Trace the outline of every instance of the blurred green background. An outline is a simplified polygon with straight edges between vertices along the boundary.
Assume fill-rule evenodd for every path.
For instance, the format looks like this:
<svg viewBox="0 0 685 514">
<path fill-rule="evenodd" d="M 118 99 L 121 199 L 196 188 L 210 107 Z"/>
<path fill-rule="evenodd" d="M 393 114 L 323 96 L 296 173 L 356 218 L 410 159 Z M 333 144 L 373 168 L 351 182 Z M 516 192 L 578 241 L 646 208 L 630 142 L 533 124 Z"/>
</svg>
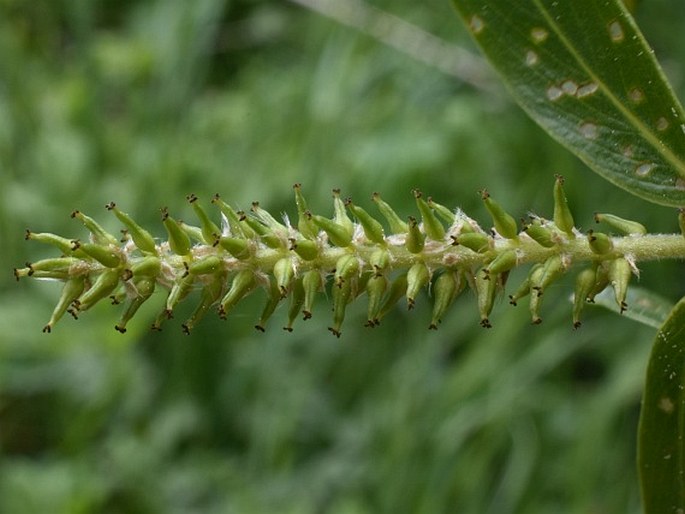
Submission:
<svg viewBox="0 0 685 514">
<path fill-rule="evenodd" d="M 337 187 L 371 211 L 369 195 L 378 190 L 402 215 L 413 214 L 412 187 L 484 221 L 487 217 L 476 191 L 485 186 L 518 217 L 530 210 L 550 215 L 553 173 L 563 173 L 578 225 L 587 228 L 598 208 L 641 220 L 654 232 L 678 230 L 673 210 L 647 204 L 606 184 L 532 124 L 512 102 L 477 53 L 447 0 L 377 0 L 366 4 L 348 1 L 166 0 L 0 0 L 0 415 L 0 513 L 462 513 L 634 513 L 639 511 L 634 445 L 643 374 L 654 330 L 598 309 L 588 309 L 582 330 L 570 330 L 569 277 L 546 295 L 542 326 L 530 327 L 526 306 L 496 305 L 493 330 L 480 329 L 474 298 L 468 293 L 458 300 L 437 333 L 427 331 L 430 311 L 427 297 L 412 313 L 399 308 L 373 331 L 364 328 L 364 302 L 351 306 L 340 341 L 328 334 L 329 308 L 322 298 L 312 319 L 285 333 L 285 308 L 276 313 L 264 335 L 252 329 L 261 308 L 259 294 L 240 305 L 224 323 L 211 315 L 187 338 L 178 324 L 193 307 L 186 304 L 160 334 L 147 329 L 164 301 L 161 294 L 146 305 L 123 336 L 113 330 L 119 310 L 102 304 L 75 321 L 65 318 L 49 336 L 40 333 L 60 292 L 57 284 L 13 280 L 11 268 L 56 252 L 22 240 L 26 228 L 82 238 L 85 230 L 68 215 L 76 207 L 119 230 L 103 206 L 112 199 L 161 237 L 158 208 L 167 205 L 176 217 L 192 218 L 184 195 L 193 192 L 206 201 L 216 192 L 238 208 L 256 200 L 273 212 L 295 212 L 291 185 L 300 182 L 313 210 L 330 214 L 330 189 Z M 684 97 L 685 5 L 679 0 L 649 0 L 638 5 L 637 17 L 680 96 Z M 682 265 L 667 262 L 643 266 L 641 284 L 675 300 L 682 294 Z"/>
</svg>

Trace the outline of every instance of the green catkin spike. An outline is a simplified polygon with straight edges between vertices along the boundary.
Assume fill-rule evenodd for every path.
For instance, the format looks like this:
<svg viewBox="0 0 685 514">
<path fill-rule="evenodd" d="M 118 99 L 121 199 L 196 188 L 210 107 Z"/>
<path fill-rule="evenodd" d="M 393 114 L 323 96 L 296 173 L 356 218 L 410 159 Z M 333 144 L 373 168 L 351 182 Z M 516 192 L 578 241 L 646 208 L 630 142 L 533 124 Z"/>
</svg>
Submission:
<svg viewBox="0 0 685 514">
<path fill-rule="evenodd" d="M 281 298 L 286 297 L 289 291 L 290 286 L 295 274 L 294 269 L 294 265 L 292 259 L 288 257 L 283 257 L 275 263 L 272 272 L 276 281 L 277 286 L 280 292 Z"/>
<path fill-rule="evenodd" d="M 459 209 L 455 212 L 454 218 L 455 218 L 454 226 L 456 234 L 460 234 L 476 232 L 482 232 L 482 230 L 476 222 L 465 214 L 464 212 Z"/>
<path fill-rule="evenodd" d="M 195 260 L 191 263 L 188 266 L 187 272 L 193 275 L 206 275 L 215 273 L 223 268 L 223 260 L 215 255 L 211 255 Z"/>
<path fill-rule="evenodd" d="M 149 255 L 139 260 L 138 260 L 131 266 L 131 270 L 133 277 L 146 277 L 155 278 L 160 275 L 161 267 L 161 262 L 160 257 Z"/>
<path fill-rule="evenodd" d="M 167 231 L 169 248 L 175 254 L 181 256 L 185 256 L 189 254 L 191 249 L 191 242 L 189 237 L 186 232 L 182 230 L 178 222 L 169 215 L 166 207 L 161 209 L 162 217 L 162 221 Z"/>
<path fill-rule="evenodd" d="M 289 249 L 295 252 L 299 257 L 305 261 L 309 261 L 314 260 L 320 256 L 320 248 L 318 242 L 307 239 L 301 239 L 289 238 L 290 245 Z"/>
<path fill-rule="evenodd" d="M 341 327 L 345 317 L 345 313 L 348 303 L 355 297 L 354 288 L 354 284 L 352 280 L 346 280 L 339 286 L 334 286 L 331 291 L 333 302 L 333 324 L 328 329 L 332 334 L 339 338 L 341 335 Z"/>
<path fill-rule="evenodd" d="M 594 218 L 596 223 L 603 223 L 621 234 L 628 235 L 644 235 L 648 232 L 645 226 L 637 222 L 621 218 L 612 214 L 602 213 L 595 213 Z"/>
<path fill-rule="evenodd" d="M 506 271 L 496 275 L 496 276 L 498 284 L 498 291 L 500 292 L 504 292 L 504 289 L 508 281 L 510 273 L 510 271 Z"/>
<path fill-rule="evenodd" d="M 366 288 L 369 280 L 375 276 L 374 272 L 368 271 L 364 271 L 357 275 L 359 276 L 354 277 L 355 282 L 353 291 L 354 295 L 354 299 L 366 292 Z"/>
<path fill-rule="evenodd" d="M 590 292 L 587 296 L 587 301 L 590 303 L 594 303 L 595 296 L 602 292 L 609 284 L 610 282 L 608 269 L 608 265 L 605 263 L 601 263 L 596 266 L 596 271 L 595 282 L 593 287 Z"/>
<path fill-rule="evenodd" d="M 347 214 L 347 212 L 344 201 L 340 198 L 340 189 L 333 189 L 332 194 L 333 194 L 334 214 L 333 221 L 344 228 L 350 235 L 352 237 L 354 230 L 354 224 Z"/>
<path fill-rule="evenodd" d="M 427 202 L 428 206 L 435 211 L 436 214 L 445 222 L 450 225 L 454 223 L 456 219 L 455 213 L 448 208 L 442 205 L 435 202 L 432 197 L 428 197 Z"/>
<path fill-rule="evenodd" d="M 554 237 L 554 233 L 549 227 L 545 226 L 539 218 L 533 217 L 530 223 L 525 226 L 524 230 L 532 239 L 545 248 L 550 248 L 555 246 L 556 242 Z"/>
<path fill-rule="evenodd" d="M 610 262 L 608 272 L 609 279 L 613 289 L 614 289 L 615 300 L 620 309 L 621 315 L 627 308 L 626 299 L 627 291 L 632 272 L 630 263 L 623 257 L 620 257 Z"/>
<path fill-rule="evenodd" d="M 72 257 L 60 257 L 58 258 L 49 258 L 40 260 L 33 263 L 26 262 L 26 268 L 15 268 L 14 271 L 15 278 L 18 280 L 23 277 L 44 278 L 52 278 L 62 280 L 67 280 L 71 275 L 72 268 L 77 266 L 82 263 L 79 259 Z"/>
<path fill-rule="evenodd" d="M 74 251 L 72 247 L 72 240 L 50 233 L 35 233 L 27 229 L 25 235 L 25 240 L 30 240 L 52 245 L 59 249 L 65 256 L 84 257 L 85 253 L 78 250 Z"/>
<path fill-rule="evenodd" d="M 388 278 L 381 274 L 376 274 L 370 278 L 366 284 L 366 290 L 368 298 L 367 319 L 365 326 L 369 327 L 373 327 L 380 324 L 379 315 L 381 309 L 383 297 L 388 287 Z"/>
<path fill-rule="evenodd" d="M 108 232 L 94 220 L 80 211 L 76 210 L 71 213 L 71 217 L 80 220 L 92 235 L 92 241 L 97 244 L 104 245 L 118 245 L 119 241 L 117 238 Z"/>
<path fill-rule="evenodd" d="M 514 306 L 517 306 L 517 302 L 521 299 L 529 295 L 531 291 L 531 278 L 534 274 L 539 272 L 543 265 L 541 264 L 535 264 L 532 268 L 525 280 L 523 281 L 515 292 L 509 295 L 509 303 Z"/>
<path fill-rule="evenodd" d="M 587 301 L 587 297 L 595 286 L 596 274 L 596 269 L 592 268 L 586 268 L 579 273 L 576 278 L 575 284 L 573 304 L 573 328 L 576 329 L 581 326 L 580 315 Z"/>
<path fill-rule="evenodd" d="M 193 275 L 187 273 L 177 277 L 176 279 L 172 284 L 169 292 L 165 301 L 165 307 L 159 314 L 151 326 L 151 330 L 161 331 L 161 326 L 164 320 L 171 319 L 173 318 L 173 311 L 178 304 L 188 296 L 193 289 L 196 279 Z"/>
<path fill-rule="evenodd" d="M 271 232 L 278 240 L 278 246 L 282 247 L 284 242 L 288 237 L 288 228 L 280 222 L 265 210 L 260 207 L 259 202 L 252 202 L 252 206 L 250 209 L 257 219 L 267 226 Z"/>
<path fill-rule="evenodd" d="M 222 294 L 226 273 L 220 271 L 213 279 L 206 282 L 200 294 L 200 301 L 189 318 L 181 326 L 184 333 L 189 335 L 191 331 L 196 325 L 209 311 L 212 307 L 220 298 Z"/>
<path fill-rule="evenodd" d="M 678 211 L 678 222 L 681 233 L 685 238 L 685 208 L 680 208 Z"/>
<path fill-rule="evenodd" d="M 334 278 L 334 284 L 331 289 L 331 293 L 333 301 L 333 324 L 329 328 L 332 334 L 339 338 L 341 335 L 341 327 L 345 317 L 345 312 L 348 304 L 354 300 L 360 291 L 364 291 L 371 275 L 370 273 L 366 273 L 362 276 L 359 275 L 359 262 L 354 255 L 340 257 L 336 264 L 336 272 Z"/>
<path fill-rule="evenodd" d="M 537 271 L 534 276 L 531 276 L 531 288 L 536 291 L 536 296 L 542 296 L 547 287 L 560 277 L 566 271 L 562 260 L 559 255 L 553 255 L 546 260 L 541 266 L 539 275 Z"/>
<path fill-rule="evenodd" d="M 253 238 L 258 239 L 265 235 L 269 234 L 270 232 L 266 226 L 262 223 L 253 217 L 250 217 L 245 211 L 241 210 L 237 212 L 241 226 L 243 227 L 254 235 Z"/>
<path fill-rule="evenodd" d="M 518 257 L 516 250 L 509 249 L 511 250 L 505 250 L 498 254 L 487 266 L 484 270 L 485 275 L 497 275 L 513 269 L 517 265 Z"/>
<path fill-rule="evenodd" d="M 99 244 L 91 243 L 83 243 L 74 239 L 72 247 L 75 250 L 80 249 L 90 257 L 94 259 L 106 267 L 111 268 L 118 268 L 122 263 L 122 258 L 121 254 L 113 250 L 109 247 L 100 246 Z"/>
<path fill-rule="evenodd" d="M 492 240 L 488 235 L 478 232 L 465 232 L 453 237 L 454 244 L 463 246 L 478 253 L 484 253 L 490 249 Z"/>
<path fill-rule="evenodd" d="M 476 290 L 478 307 L 481 321 L 479 322 L 483 328 L 491 328 L 492 326 L 489 317 L 490 314 L 494 305 L 494 300 L 497 288 L 497 281 L 485 276 L 484 270 L 479 270 L 474 277 L 475 286 Z"/>
<path fill-rule="evenodd" d="M 179 219 L 178 223 L 179 227 L 186 233 L 193 242 L 202 245 L 207 244 L 204 236 L 202 232 L 202 228 L 192 225 L 190 225 Z M 211 242 L 212 245 L 216 243 L 216 239 Z"/>
<path fill-rule="evenodd" d="M 220 228 L 211 220 L 202 206 L 198 201 L 198 197 L 194 194 L 190 194 L 185 198 L 191 205 L 201 225 L 201 231 L 203 242 L 212 246 L 216 240 L 221 234 Z"/>
<path fill-rule="evenodd" d="M 252 229 L 260 238 L 265 245 L 273 249 L 281 249 L 285 248 L 285 239 L 276 234 L 271 228 L 266 226 L 262 222 L 243 213 L 238 214 L 242 214 L 241 221 Z"/>
<path fill-rule="evenodd" d="M 530 297 L 529 308 L 531 316 L 531 324 L 537 325 L 542 323 L 542 319 L 540 315 L 540 310 L 542 303 L 542 296 L 538 294 L 532 294 Z"/>
<path fill-rule="evenodd" d="M 372 200 L 375 203 L 381 214 L 386 220 L 393 234 L 400 234 L 408 232 L 408 226 L 386 202 L 380 197 L 379 193 L 373 193 Z"/>
<path fill-rule="evenodd" d="M 151 324 L 150 329 L 154 331 L 162 331 L 162 324 L 166 319 L 170 319 L 172 316 L 171 312 L 164 309 L 158 315 L 153 323 Z"/>
<path fill-rule="evenodd" d="M 512 216 L 505 212 L 501 206 L 491 198 L 489 192 L 483 189 L 480 193 L 483 201 L 492 218 L 495 229 L 499 235 L 507 239 L 518 239 L 518 230 L 516 221 Z"/>
<path fill-rule="evenodd" d="M 343 226 L 334 221 L 319 215 L 314 215 L 308 212 L 308 215 L 312 222 L 322 230 L 325 231 L 328 236 L 329 241 L 334 245 L 343 248 L 349 246 L 352 241 L 352 232 Z"/>
<path fill-rule="evenodd" d="M 587 233 L 587 237 L 590 248 L 595 254 L 601 255 L 605 255 L 609 253 L 613 250 L 613 243 L 610 237 L 603 233 L 590 230 Z"/>
<path fill-rule="evenodd" d="M 303 319 L 306 320 L 312 317 L 313 307 L 314 302 L 317 293 L 321 292 L 323 285 L 323 278 L 320 272 L 316 270 L 309 270 L 303 276 L 302 283 L 304 291 Z"/>
<path fill-rule="evenodd" d="M 459 274 L 453 271 L 445 271 L 438 276 L 434 281 L 432 291 L 435 299 L 434 302 L 431 321 L 428 329 L 436 330 L 441 322 L 444 314 L 451 305 L 458 294 L 462 291 L 465 286 L 465 280 L 462 280 Z"/>
<path fill-rule="evenodd" d="M 255 326 L 255 329 L 261 332 L 265 332 L 266 323 L 271 316 L 282 299 L 281 292 L 274 280 L 268 279 L 269 284 L 267 290 L 267 300 L 264 306 L 258 322 Z"/>
<path fill-rule="evenodd" d="M 75 317 L 78 312 L 84 311 L 90 308 L 101 300 L 109 296 L 115 289 L 120 282 L 121 274 L 119 270 L 113 269 L 106 269 L 99 275 L 91 287 L 81 295 L 78 299 L 73 302 L 74 307 L 72 313 Z"/>
<path fill-rule="evenodd" d="M 260 206 L 259 202 L 252 202 L 251 210 L 258 219 L 265 225 L 269 228 L 276 234 L 282 237 L 286 237 L 288 230 L 286 226 L 278 221 L 267 211 Z"/>
<path fill-rule="evenodd" d="M 384 231 L 382 225 L 367 212 L 362 208 L 353 204 L 351 199 L 346 199 L 345 204 L 350 211 L 359 221 L 367 238 L 374 243 L 381 245 L 386 245 L 385 240 Z"/>
<path fill-rule="evenodd" d="M 560 277 L 566 271 L 562 259 L 557 255 L 553 255 L 546 260 L 543 264 L 538 267 L 534 267 L 530 275 L 530 287 L 531 291 L 530 306 L 530 310 L 532 318 L 532 324 L 540 324 L 542 320 L 539 314 L 543 294 L 547 287 Z"/>
<path fill-rule="evenodd" d="M 369 259 L 369 263 L 373 270 L 375 276 L 380 276 L 387 270 L 390 265 L 390 254 L 386 248 L 377 248 L 371 255 Z"/>
<path fill-rule="evenodd" d="M 574 220 L 568 204 L 566 196 L 563 188 L 564 180 L 561 175 L 556 175 L 553 193 L 554 197 L 554 214 L 553 219 L 556 226 L 569 237 L 574 238 L 575 236 L 573 231 L 574 227 Z"/>
<path fill-rule="evenodd" d="M 258 240 L 261 236 L 266 234 L 266 231 L 263 225 L 255 220 L 250 218 L 244 211 L 241 210 L 236 212 L 238 216 L 241 229 L 247 239 Z"/>
<path fill-rule="evenodd" d="M 78 277 L 70 278 L 64 284 L 60 298 L 54 309 L 50 319 L 47 324 L 43 327 L 42 331 L 45 333 L 50 333 L 55 324 L 59 321 L 72 303 L 75 300 L 82 294 L 85 286 L 85 277 L 81 276 Z"/>
<path fill-rule="evenodd" d="M 336 262 L 333 285 L 338 288 L 342 287 L 342 284 L 346 282 L 350 282 L 354 283 L 359 276 L 359 269 L 360 271 L 359 261 L 355 255 L 347 254 L 339 258 Z"/>
<path fill-rule="evenodd" d="M 422 288 L 427 286 L 430 280 L 430 273 L 425 263 L 421 261 L 418 261 L 410 267 L 407 273 L 407 287 L 405 295 L 407 300 L 407 304 L 408 310 L 414 309 L 416 298 Z"/>
<path fill-rule="evenodd" d="M 317 226 L 307 217 L 306 212 L 308 211 L 308 207 L 301 190 L 301 184 L 297 183 L 292 186 L 295 193 L 295 198 L 298 214 L 298 222 L 297 226 L 298 230 L 305 238 L 313 240 L 317 237 L 318 231 Z"/>
<path fill-rule="evenodd" d="M 303 278 L 299 276 L 293 283 L 289 306 L 288 309 L 288 319 L 287 324 L 282 328 L 289 332 L 293 332 L 293 323 L 301 312 L 305 299 L 305 289 L 303 283 Z"/>
<path fill-rule="evenodd" d="M 30 277 L 36 279 L 49 279 L 63 281 L 67 280 L 72 277 L 68 271 L 56 270 L 34 270 L 30 267 L 25 268 L 14 268 L 14 275 L 17 280 L 24 277 Z"/>
<path fill-rule="evenodd" d="M 115 326 L 115 329 L 122 334 L 126 332 L 126 325 L 134 316 L 143 303 L 150 298 L 154 291 L 156 283 L 154 279 L 148 278 L 142 278 L 133 284 L 135 294 L 130 298 L 124 312 Z"/>
<path fill-rule="evenodd" d="M 219 194 L 215 194 L 211 201 L 214 205 L 218 206 L 220 210 L 225 217 L 230 229 L 231 235 L 236 238 L 242 238 L 253 239 L 257 236 L 252 229 L 241 223 L 240 218 L 236 211 L 222 200 L 220 198 Z"/>
<path fill-rule="evenodd" d="M 383 302 L 383 304 L 377 317 L 379 321 L 378 321 L 377 325 L 384 316 L 391 310 L 392 310 L 397 303 L 401 298 L 405 297 L 408 285 L 407 271 L 398 275 L 395 279 L 391 281 L 390 288 Z"/>
<path fill-rule="evenodd" d="M 125 225 L 127 238 L 120 242 L 90 218 L 77 211 L 72 214 L 90 230 L 90 241 L 83 243 L 47 233 L 26 232 L 26 238 L 56 246 L 64 256 L 42 260 L 13 271 L 17 279 L 25 277 L 57 279 L 72 285 L 81 280 L 82 291 L 65 305 L 63 299 L 55 309 L 47 330 L 67 311 L 76 316 L 109 295 L 115 303 L 128 299 L 128 306 L 119 328 L 123 329 L 145 295 L 133 294 L 139 284 L 143 292 L 158 283 L 169 289 L 164 310 L 154 324 L 155 329 L 195 287 L 202 289 L 201 303 L 183 328 L 188 332 L 223 293 L 220 310 L 221 317 L 260 284 L 267 288 L 267 301 L 256 329 L 261 330 L 282 298 L 292 293 L 287 331 L 302 308 L 305 319 L 310 317 L 314 298 L 332 274 L 334 305 L 333 333 L 339 335 L 347 303 L 365 291 L 369 297 L 366 325 L 374 327 L 402 295 L 412 309 L 420 289 L 430 284 L 431 268 L 440 270 L 433 285 L 435 301 L 430 328 L 435 329 L 452 300 L 454 280 L 460 289 L 467 282 L 477 293 L 482 326 L 490 326 L 489 317 L 494 296 L 503 288 L 510 270 L 522 259 L 534 263 L 529 276 L 510 298 L 512 304 L 531 293 L 530 308 L 534 324 L 540 322 L 541 297 L 548 286 L 560 277 L 572 260 L 593 261 L 592 267 L 577 274 L 572 324 L 577 328 L 585 301 L 590 302 L 611 283 L 620 310 L 625 312 L 627 288 L 635 264 L 616 250 L 636 244 L 638 258 L 644 258 L 636 237 L 646 233 L 644 225 L 609 214 L 596 213 L 595 219 L 627 237 L 610 238 L 606 233 L 588 231 L 588 246 L 582 241 L 569 243 L 565 235 L 579 234 L 573 224 L 559 176 L 555 184 L 555 222 L 531 215 L 523 241 L 517 241 L 516 222 L 483 191 L 483 199 L 501 236 L 515 241 L 509 244 L 486 232 L 459 210 L 453 212 L 413 191 L 423 224 L 411 217 L 406 225 L 377 194 L 373 199 L 396 233 L 386 237 L 382 225 L 364 210 L 334 191 L 334 220 L 310 214 L 298 186 L 294 187 L 299 211 L 310 236 L 276 220 L 255 202 L 250 218 L 233 210 L 216 197 L 212 200 L 222 211 L 221 230 L 209 220 L 193 195 L 188 198 L 201 219 L 202 227 L 188 226 L 170 217 L 164 208 L 163 218 L 169 242 L 158 246 L 152 236 L 112 203 L 106 206 Z M 454 242 L 482 255 L 478 256 L 461 250 L 444 253 L 444 248 L 431 244 L 424 257 L 426 237 L 444 240 L 446 222 L 450 224 L 449 235 Z M 387 275 L 394 267 L 409 269 L 390 282 Z M 685 210 L 679 211 L 679 224 L 685 236 Z M 564 252 L 553 252 L 530 246 L 534 240 L 543 248 L 559 248 Z M 234 278 L 227 292 L 224 279 L 230 272 Z M 482 266 L 477 275 L 469 268 L 477 262 Z M 337 259 L 334 270 L 329 269 L 332 255 Z M 272 277 L 262 276 L 262 271 L 268 266 Z M 404 248 L 400 242 L 402 233 L 406 234 Z M 359 221 L 354 225 L 347 211 Z M 297 278 L 300 267 L 307 271 Z M 332 247 L 326 245 L 325 232 Z M 444 270 L 457 265 L 459 270 Z"/>
<path fill-rule="evenodd" d="M 229 237 L 221 237 L 219 240 L 219 246 L 228 252 L 230 255 L 239 260 L 248 260 L 252 255 L 251 246 L 247 240 L 241 238 Z"/>
<path fill-rule="evenodd" d="M 192 290 L 195 279 L 195 277 L 189 274 L 186 274 L 176 279 L 171 288 L 166 300 L 166 309 L 165 313 L 167 318 L 171 318 L 174 309 Z"/>
<path fill-rule="evenodd" d="M 420 231 L 418 222 L 415 218 L 410 216 L 408 219 L 408 232 L 405 241 L 405 246 L 408 251 L 415 254 L 419 253 L 423 250 L 425 242 L 425 235 Z"/>
<path fill-rule="evenodd" d="M 416 189 L 413 192 L 417 206 L 421 215 L 423 223 L 423 229 L 428 237 L 436 241 L 443 241 L 445 237 L 445 228 L 432 210 L 422 196 L 422 192 Z"/>
<path fill-rule="evenodd" d="M 257 286 L 257 279 L 253 270 L 243 269 L 236 274 L 228 291 L 222 299 L 219 308 L 219 315 L 222 319 L 226 319 L 227 314 L 237 303 L 251 292 Z"/>
<path fill-rule="evenodd" d="M 128 298 L 128 293 L 129 291 L 125 282 L 121 282 L 115 290 L 113 294 L 108 297 L 111 301 L 111 305 L 119 305 Z"/>
<path fill-rule="evenodd" d="M 531 293 L 529 303 L 529 310 L 531 314 L 531 323 L 536 325 L 541 323 L 542 319 L 539 314 L 542 303 L 542 294 L 543 290 L 542 285 L 545 281 L 546 263 L 540 265 L 532 270 L 530 275 L 531 289 Z"/>
<path fill-rule="evenodd" d="M 138 225 L 130 216 L 119 209 L 113 201 L 104 206 L 117 217 L 126 227 L 134 243 L 139 250 L 144 253 L 157 254 L 157 249 L 154 239 L 150 233 Z"/>
</svg>

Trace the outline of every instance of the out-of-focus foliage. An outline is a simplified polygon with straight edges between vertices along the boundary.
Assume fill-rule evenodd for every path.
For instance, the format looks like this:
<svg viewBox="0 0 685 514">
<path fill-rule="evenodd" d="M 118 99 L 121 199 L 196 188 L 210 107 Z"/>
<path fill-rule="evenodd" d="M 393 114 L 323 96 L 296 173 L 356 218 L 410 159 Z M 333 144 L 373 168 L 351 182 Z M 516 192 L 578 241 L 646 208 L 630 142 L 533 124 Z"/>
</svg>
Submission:
<svg viewBox="0 0 685 514">
<path fill-rule="evenodd" d="M 344 25 L 288 1 L 101 1 L 0 0 L 0 269 L 6 270 L 0 280 L 0 512 L 57 513 L 291 512 L 295 513 L 462 512 L 466 513 L 637 512 L 638 502 L 634 447 L 640 388 L 653 331 L 604 311 L 589 316 L 581 330 L 571 331 L 565 287 L 546 295 L 542 326 L 530 327 L 527 314 L 502 302 L 495 310 L 493 330 L 481 330 L 473 298 L 459 298 L 437 333 L 427 331 L 425 303 L 409 313 L 399 309 L 374 330 L 362 327 L 363 313 L 348 312 L 345 332 L 339 341 L 328 334 L 325 305 L 290 335 L 273 323 L 263 335 L 251 329 L 259 314 L 260 300 L 240 306 L 227 323 L 209 318 L 188 338 L 173 321 L 159 334 L 147 330 L 161 303 L 150 302 L 124 337 L 113 330 L 118 311 L 100 306 L 78 321 L 65 320 L 49 337 L 40 333 L 59 291 L 48 284 L 14 283 L 10 269 L 52 251 L 23 241 L 25 227 L 83 237 L 83 228 L 68 215 L 75 208 L 107 220 L 104 204 L 112 200 L 150 227 L 165 204 L 177 218 L 190 215 L 183 196 L 192 192 L 205 199 L 216 193 L 240 208 L 258 199 L 273 212 L 290 208 L 293 182 L 300 182 L 315 211 L 328 209 L 331 188 L 338 187 L 361 204 L 376 190 L 395 205 L 413 206 L 410 188 L 419 187 L 441 202 L 485 214 L 475 191 L 485 186 L 515 213 L 550 211 L 549 179 L 554 172 L 566 175 L 567 194 L 581 225 L 588 227 L 597 208 L 640 219 L 652 232 L 677 230 L 674 214 L 613 189 L 535 127 L 495 83 L 483 91 Z M 685 10 L 678 0 L 655 0 L 638 6 L 636 16 L 682 98 L 685 42 L 678 36 Z M 448 1 L 383 1 L 373 5 L 449 41 L 473 49 Z M 662 263 L 644 267 L 642 284 L 674 300 L 683 293 L 681 265 Z"/>
</svg>

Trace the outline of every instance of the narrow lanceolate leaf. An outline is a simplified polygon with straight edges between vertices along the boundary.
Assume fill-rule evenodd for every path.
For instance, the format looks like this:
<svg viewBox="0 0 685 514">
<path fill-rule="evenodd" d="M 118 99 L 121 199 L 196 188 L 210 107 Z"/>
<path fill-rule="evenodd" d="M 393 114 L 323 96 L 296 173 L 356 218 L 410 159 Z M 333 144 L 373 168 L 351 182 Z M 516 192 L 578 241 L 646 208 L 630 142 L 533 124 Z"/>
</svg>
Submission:
<svg viewBox="0 0 685 514">
<path fill-rule="evenodd" d="M 655 203 L 676 206 L 685 205 L 685 114 L 636 24 L 620 0 L 582 0 L 564 1 L 542 0 L 452 0 L 478 43 L 510 88 L 516 99 L 533 119 L 598 173 L 618 186 Z"/>
<path fill-rule="evenodd" d="M 648 366 L 639 426 L 638 445 L 638 462 L 644 510 L 645 514 L 681 513 L 685 510 L 685 297 L 674 308 L 666 321 L 657 333 Z"/>
</svg>

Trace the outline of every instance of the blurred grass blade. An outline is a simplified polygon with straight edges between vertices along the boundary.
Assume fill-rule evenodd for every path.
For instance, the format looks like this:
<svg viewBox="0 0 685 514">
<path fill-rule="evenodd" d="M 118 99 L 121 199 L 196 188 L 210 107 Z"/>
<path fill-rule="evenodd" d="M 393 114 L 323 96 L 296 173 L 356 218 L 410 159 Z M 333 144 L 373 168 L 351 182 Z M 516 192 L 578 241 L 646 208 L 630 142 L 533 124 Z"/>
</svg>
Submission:
<svg viewBox="0 0 685 514">
<path fill-rule="evenodd" d="M 638 439 L 638 463 L 644 509 L 645 514 L 656 514 L 685 512 L 685 399 L 685 299 L 683 297 L 671 312 L 667 320 L 658 332 L 653 347 L 648 366 L 640 419 Z"/>
<path fill-rule="evenodd" d="M 619 0 L 598 1 L 594 0 L 555 1 L 549 0 L 452 0 L 478 43 L 510 88 L 516 99 L 532 118 L 595 171 L 616 185 L 655 203 L 677 206 L 685 205 L 685 114 L 632 17 Z"/>
<path fill-rule="evenodd" d="M 655 328 L 660 328 L 666 320 L 673 307 L 673 303 L 657 294 L 643 288 L 632 286 L 627 290 L 626 301 L 628 305 L 628 309 L 621 313 L 615 299 L 613 290 L 608 288 L 594 298 L 594 304 L 606 308 L 633 320 Z"/>
</svg>

